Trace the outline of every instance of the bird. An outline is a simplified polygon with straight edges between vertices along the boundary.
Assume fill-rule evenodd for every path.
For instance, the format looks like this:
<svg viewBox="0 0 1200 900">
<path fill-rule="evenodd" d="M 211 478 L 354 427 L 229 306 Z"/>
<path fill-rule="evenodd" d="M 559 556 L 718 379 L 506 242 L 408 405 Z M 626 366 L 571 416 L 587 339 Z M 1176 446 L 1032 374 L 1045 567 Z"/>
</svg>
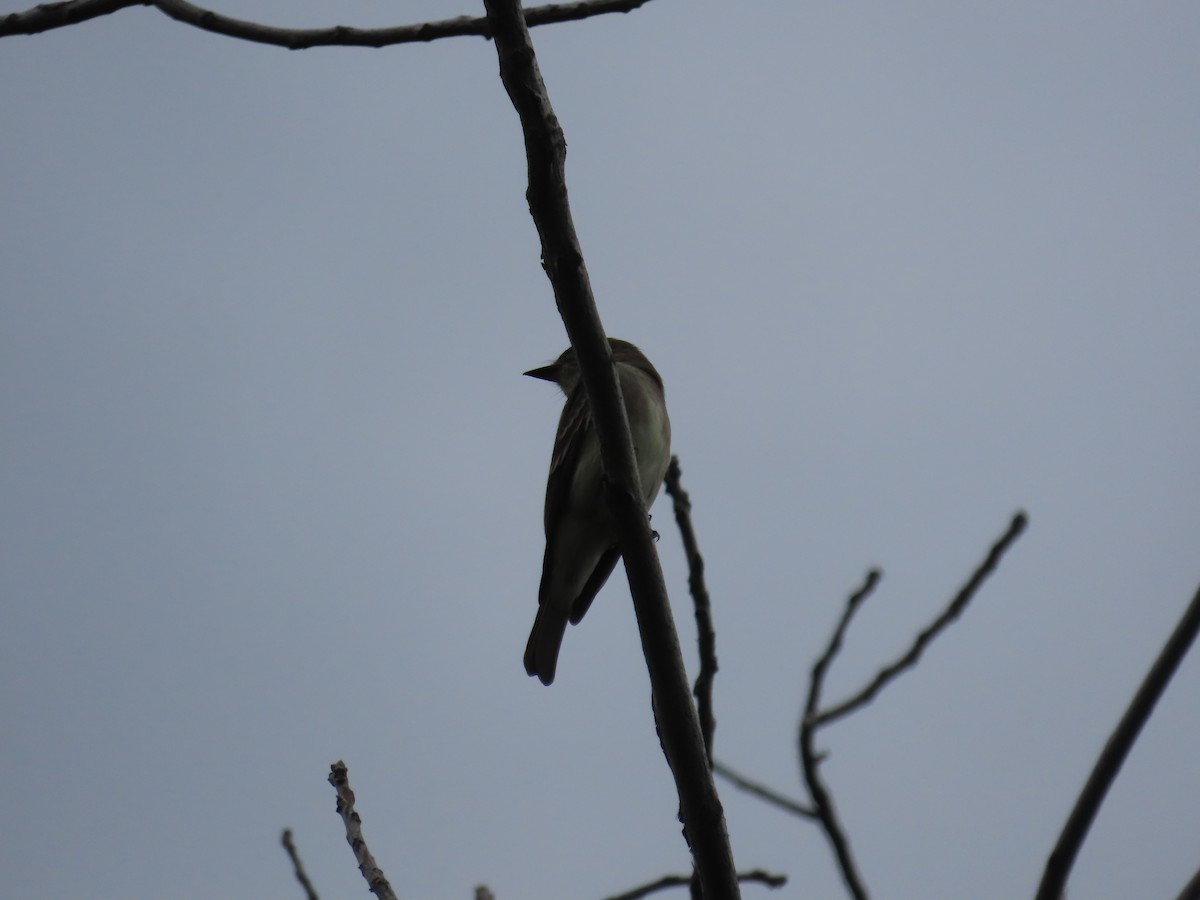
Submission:
<svg viewBox="0 0 1200 900">
<path fill-rule="evenodd" d="M 546 491 L 544 518 L 546 541 L 537 612 L 524 655 L 525 671 L 547 685 L 553 682 L 567 623 L 578 624 L 621 557 L 615 522 L 605 493 L 600 448 L 574 348 L 569 347 L 552 364 L 524 372 L 528 376 L 556 383 L 566 396 L 553 447 Z M 670 460 L 671 427 L 665 403 L 662 378 L 647 357 L 631 342 L 609 337 L 631 432 L 645 503 L 648 509 L 658 494 Z"/>
</svg>

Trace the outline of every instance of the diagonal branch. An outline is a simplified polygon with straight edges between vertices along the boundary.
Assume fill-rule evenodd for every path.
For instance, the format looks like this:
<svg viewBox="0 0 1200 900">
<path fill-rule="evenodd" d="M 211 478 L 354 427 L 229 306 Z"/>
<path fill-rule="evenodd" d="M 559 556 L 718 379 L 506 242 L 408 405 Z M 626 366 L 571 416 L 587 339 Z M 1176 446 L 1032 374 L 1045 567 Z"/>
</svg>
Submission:
<svg viewBox="0 0 1200 900">
<path fill-rule="evenodd" d="M 1028 520 L 1025 512 L 1017 512 L 1006 532 L 991 549 L 985 559 L 958 592 L 946 609 L 926 628 L 920 632 L 907 652 L 894 662 L 880 670 L 872 681 L 858 693 L 838 704 L 820 711 L 811 710 L 814 727 L 823 727 L 870 703 L 882 689 L 899 675 L 916 664 L 927 646 L 950 624 L 960 615 L 987 577 L 994 571 L 1004 554 L 1025 529 Z M 847 609 L 847 619 L 853 612 Z"/>
<path fill-rule="evenodd" d="M 518 0 L 484 0 L 499 58 L 501 79 L 521 121 L 528 161 L 528 204 L 540 237 L 542 264 L 552 284 L 557 305 L 578 360 L 601 451 L 610 505 L 617 525 L 652 690 L 652 700 L 664 750 L 676 784 L 684 830 L 707 900 L 723 900 L 740 896 L 722 809 L 708 762 L 644 502 L 627 418 L 608 341 L 598 313 L 568 203 L 565 176 L 566 143 L 537 66 L 536 57 Z"/>
<path fill-rule="evenodd" d="M 1079 797 L 1047 862 L 1035 900 L 1057 900 L 1062 896 L 1073 863 L 1110 786 L 1115 779 L 1139 734 L 1200 630 L 1200 589 L 1198 589 L 1103 749 Z"/>
<path fill-rule="evenodd" d="M 491 37 L 491 32 L 486 17 L 461 16 L 437 21 L 379 28 L 362 28 L 338 25 L 320 28 L 290 28 L 261 24 L 224 15 L 183 0 L 67 0 L 62 2 L 44 4 L 0 18 L 0 37 L 15 34 L 33 34 L 74 24 L 133 6 L 156 6 L 169 17 L 201 29 L 231 37 L 295 50 L 323 46 L 353 46 L 377 48 L 405 43 L 424 42 L 459 36 Z M 528 27 L 578 20 L 609 13 L 629 12 L 645 4 L 649 0 L 577 0 L 577 2 L 547 4 L 524 11 Z"/>
</svg>

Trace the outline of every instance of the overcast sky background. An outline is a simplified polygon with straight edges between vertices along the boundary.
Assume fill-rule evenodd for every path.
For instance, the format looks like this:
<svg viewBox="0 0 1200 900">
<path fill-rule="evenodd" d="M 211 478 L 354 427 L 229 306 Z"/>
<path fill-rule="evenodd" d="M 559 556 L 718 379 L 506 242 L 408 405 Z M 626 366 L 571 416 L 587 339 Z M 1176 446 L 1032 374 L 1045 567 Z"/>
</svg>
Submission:
<svg viewBox="0 0 1200 900">
<path fill-rule="evenodd" d="M 301 897 L 277 838 L 289 826 L 323 898 L 366 896 L 325 779 L 331 761 L 346 760 L 371 847 L 401 897 L 464 898 L 484 882 L 503 900 L 604 896 L 688 867 L 671 780 L 656 740 L 628 590 L 620 570 L 566 644 L 553 688 L 527 678 L 521 664 L 541 567 L 543 486 L 561 397 L 522 374 L 566 347 L 525 204 L 523 141 L 489 42 L 465 38 L 383 49 L 285 51 L 204 33 L 141 7 L 58 31 L 0 41 L 0 878 L 6 898 Z M 567 136 L 570 198 L 606 329 L 639 344 L 662 372 L 713 601 L 721 670 L 715 686 L 717 757 L 787 793 L 800 793 L 794 734 L 810 665 L 869 566 L 886 573 L 829 678 L 831 701 L 858 687 L 934 616 L 1022 507 L 1032 525 L 960 623 L 871 707 L 822 733 L 828 777 L 867 883 L 877 898 L 1030 897 L 1056 835 L 1103 742 L 1200 581 L 1200 51 L 1200 7 L 1192 3 L 654 3 L 635 13 L 534 30 L 542 69 Z M 1194 650 L 1165 696 L 1102 811 L 1070 884 L 1072 898 L 1173 897 L 1200 864 L 1200 657 Z M 843 897 L 827 843 L 815 828 L 721 784 L 736 860 L 791 876 L 780 897 Z M 281 25 L 387 25 L 480 11 L 471 4 L 249 0 L 215 9 Z M 654 517 L 687 660 L 695 672 L 695 636 L 678 533 L 662 499 Z"/>
</svg>

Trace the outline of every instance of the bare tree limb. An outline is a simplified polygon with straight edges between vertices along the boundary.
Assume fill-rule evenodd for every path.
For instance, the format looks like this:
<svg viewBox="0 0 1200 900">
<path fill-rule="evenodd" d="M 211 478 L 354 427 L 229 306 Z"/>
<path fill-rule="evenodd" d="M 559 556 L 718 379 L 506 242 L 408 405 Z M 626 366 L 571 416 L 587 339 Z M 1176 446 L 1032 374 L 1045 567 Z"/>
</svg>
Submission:
<svg viewBox="0 0 1200 900">
<path fill-rule="evenodd" d="M 305 891 L 306 900 L 319 900 L 319 897 L 307 875 L 301 860 L 293 842 L 291 829 L 284 829 L 281 838 L 281 842 L 287 853 L 292 863 L 295 876 Z"/>
<path fill-rule="evenodd" d="M 337 811 L 343 819 L 347 838 L 357 861 L 360 870 L 370 889 L 380 900 L 398 900 L 382 870 L 376 863 L 366 844 L 361 827 L 361 818 L 354 807 L 355 797 L 348 783 L 348 772 L 346 764 L 341 760 L 331 765 L 331 770 L 328 780 L 335 787 L 337 798 Z"/>
<path fill-rule="evenodd" d="M 669 875 L 655 881 L 623 893 L 605 898 L 605 900 L 639 900 L 655 892 L 671 888 L 687 886 L 691 883 L 691 877 L 683 875 Z M 737 874 L 738 882 L 749 883 L 760 883 L 775 889 L 785 886 L 787 882 L 787 876 L 772 874 L 760 869 Z"/>
<path fill-rule="evenodd" d="M 829 666 L 840 648 L 846 630 L 855 612 L 877 585 L 880 577 L 879 570 L 871 570 L 860 588 L 849 597 L 843 614 L 825 650 L 813 666 L 806 703 L 799 730 L 798 745 L 802 773 L 815 807 L 816 814 L 834 851 L 844 881 L 848 890 L 856 900 L 866 900 L 868 895 L 850 849 L 849 842 L 838 816 L 832 798 L 819 773 L 821 759 L 815 751 L 813 741 L 817 727 L 816 721 L 825 677 Z"/>
<path fill-rule="evenodd" d="M 1049 858 L 1035 900 L 1057 900 L 1061 897 L 1074 862 L 1110 786 L 1115 779 L 1139 734 L 1200 630 L 1200 589 L 1198 589 L 1173 632 L 1168 639 L 1102 751 L 1075 805 Z"/>
<path fill-rule="evenodd" d="M 692 595 L 696 618 L 700 669 L 692 692 L 696 699 L 701 730 L 708 759 L 712 763 L 713 745 L 716 723 L 713 711 L 712 694 L 713 682 L 718 669 L 715 645 L 715 633 L 711 613 L 711 604 L 704 578 L 704 560 L 700 553 L 691 520 L 691 505 L 689 496 L 680 483 L 682 472 L 677 456 L 672 456 L 665 478 L 666 490 L 672 499 L 675 518 L 681 534 L 689 570 L 688 585 Z"/>
<path fill-rule="evenodd" d="M 361 28 L 339 25 L 321 28 L 288 28 L 261 24 L 224 15 L 183 0 L 68 0 L 64 2 L 44 4 L 0 18 L 0 37 L 16 34 L 34 34 L 109 14 L 128 7 L 154 5 L 169 17 L 201 29 L 231 37 L 295 50 L 323 46 L 354 46 L 375 48 L 461 36 L 491 37 L 486 17 L 462 16 L 446 20 L 379 28 Z M 602 14 L 633 11 L 650 0 L 578 0 L 578 2 L 546 4 L 524 11 L 528 27 L 578 20 Z"/>
<path fill-rule="evenodd" d="M 528 162 L 528 202 L 541 242 L 542 264 L 553 286 L 556 302 L 578 360 L 600 446 L 608 498 L 620 535 L 620 542 L 652 689 L 652 700 L 664 750 L 677 787 L 685 833 L 707 900 L 719 900 L 740 896 L 723 812 L 706 754 L 642 494 L 627 417 L 608 340 L 595 305 L 581 249 L 570 212 L 565 177 L 566 143 L 539 72 L 534 51 L 518 0 L 485 0 L 505 87 L 522 123 Z"/>
<path fill-rule="evenodd" d="M 991 549 L 985 559 L 962 587 L 944 611 L 929 626 L 919 633 L 908 651 L 894 662 L 880 670 L 872 681 L 858 693 L 836 705 L 820 711 L 811 710 L 814 727 L 822 727 L 868 704 L 891 681 L 918 662 L 925 648 L 950 624 L 960 615 L 984 581 L 994 571 L 1004 554 L 1026 528 L 1028 519 L 1024 512 L 1017 512 L 1006 532 Z M 847 618 L 853 613 L 847 609 Z"/>
<path fill-rule="evenodd" d="M 815 820 L 819 818 L 815 810 L 785 796 L 769 788 L 742 775 L 719 760 L 714 760 L 713 767 L 716 773 L 731 782 L 736 787 L 788 812 L 803 818 Z"/>
</svg>

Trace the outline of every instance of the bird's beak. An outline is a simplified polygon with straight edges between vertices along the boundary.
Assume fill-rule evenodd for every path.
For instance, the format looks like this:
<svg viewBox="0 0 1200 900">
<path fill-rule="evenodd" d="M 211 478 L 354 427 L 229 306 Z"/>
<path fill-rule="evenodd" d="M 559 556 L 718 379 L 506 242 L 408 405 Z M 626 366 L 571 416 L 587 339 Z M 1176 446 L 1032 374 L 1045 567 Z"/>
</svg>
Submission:
<svg viewBox="0 0 1200 900">
<path fill-rule="evenodd" d="M 557 382 L 560 369 L 557 363 L 530 370 L 523 373 L 524 375 L 552 382 Z"/>
</svg>

